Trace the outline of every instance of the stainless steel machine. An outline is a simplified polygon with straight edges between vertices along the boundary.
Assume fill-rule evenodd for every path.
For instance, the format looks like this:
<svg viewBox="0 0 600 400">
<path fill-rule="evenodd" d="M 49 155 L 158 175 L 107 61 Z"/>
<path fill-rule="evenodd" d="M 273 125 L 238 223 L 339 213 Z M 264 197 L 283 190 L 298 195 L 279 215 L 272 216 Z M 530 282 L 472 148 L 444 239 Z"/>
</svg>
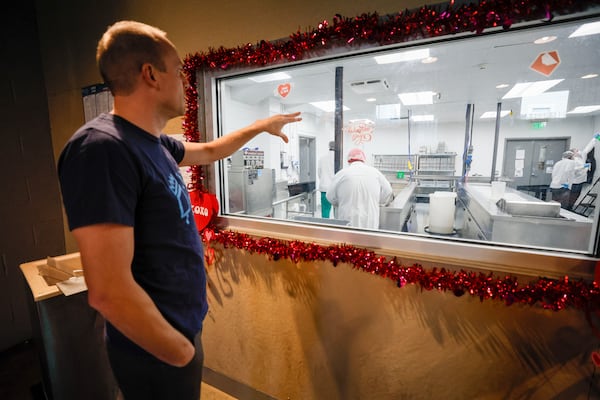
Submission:
<svg viewBox="0 0 600 400">
<path fill-rule="evenodd" d="M 392 203 L 387 206 L 380 206 L 379 229 L 381 230 L 401 232 L 402 231 L 406 231 L 405 226 L 416 201 L 416 195 L 418 186 L 417 182 L 411 182 L 406 187 L 396 194 Z"/>
<path fill-rule="evenodd" d="M 273 200 L 275 197 L 275 171 L 272 169 L 264 169 L 264 152 L 259 150 L 242 149 L 232 155 L 228 173 L 229 201 L 229 211 L 232 213 L 239 213 L 257 216 L 262 216 L 269 217 L 273 216 Z"/>
<path fill-rule="evenodd" d="M 464 185 L 458 190 L 459 198 L 464 208 L 464 222 L 460 237 L 491 241 L 501 243 L 520 244 L 545 247 L 549 248 L 587 251 L 592 231 L 593 220 L 561 208 L 558 202 L 546 202 L 511 188 L 506 188 L 506 192 L 502 199 L 498 200 L 492 199 L 490 184 L 472 184 Z"/>
</svg>

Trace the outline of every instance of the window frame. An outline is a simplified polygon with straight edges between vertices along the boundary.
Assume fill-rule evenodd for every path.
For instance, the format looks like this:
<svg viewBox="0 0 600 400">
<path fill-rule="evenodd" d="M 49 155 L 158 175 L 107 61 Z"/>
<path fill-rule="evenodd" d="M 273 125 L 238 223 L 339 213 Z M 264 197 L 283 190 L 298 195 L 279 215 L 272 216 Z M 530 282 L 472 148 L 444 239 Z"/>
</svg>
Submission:
<svg viewBox="0 0 600 400">
<path fill-rule="evenodd" d="M 258 236 L 271 237 L 286 240 L 301 240 L 326 244 L 343 243 L 369 249 L 383 255 L 395 256 L 404 263 L 430 263 L 436 266 L 441 265 L 537 277 L 561 278 L 567 276 L 592 281 L 599 255 L 600 229 L 596 229 L 593 247 L 593 255 L 564 251 L 541 250 L 530 248 L 519 248 L 492 242 L 486 243 L 466 242 L 406 234 L 356 230 L 289 220 L 272 219 L 253 216 L 220 215 L 216 219 L 216 225 Z M 220 121 L 222 108 L 218 91 L 218 81 L 223 78 L 243 75 L 248 73 L 263 72 L 279 68 L 282 64 L 261 68 L 238 68 L 226 71 L 206 70 L 196 71 L 198 95 L 198 125 L 208 141 L 215 139 L 221 130 Z M 286 64 L 295 66 L 339 58 L 349 57 L 378 50 L 418 46 L 456 40 L 479 35 L 468 33 L 446 37 L 416 40 L 410 42 L 351 51 L 336 48 L 328 55 Z M 225 187 L 225 165 L 223 160 L 206 167 L 206 188 L 217 195 L 222 205 L 226 195 L 219 189 Z M 600 14 L 587 14 L 570 19 L 563 17 L 564 21 L 595 19 Z M 543 26 L 539 23 L 524 23 L 510 30 Z M 594 214 L 594 227 L 598 226 L 598 213 Z M 502 34 L 498 29 L 486 34 Z"/>
</svg>

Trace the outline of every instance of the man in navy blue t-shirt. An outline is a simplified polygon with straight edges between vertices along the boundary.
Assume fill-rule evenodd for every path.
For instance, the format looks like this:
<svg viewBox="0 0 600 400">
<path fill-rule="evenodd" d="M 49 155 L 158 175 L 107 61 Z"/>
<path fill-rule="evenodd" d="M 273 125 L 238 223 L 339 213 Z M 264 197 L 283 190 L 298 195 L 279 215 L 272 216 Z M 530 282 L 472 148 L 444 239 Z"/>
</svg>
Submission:
<svg viewBox="0 0 600 400">
<path fill-rule="evenodd" d="M 133 21 L 121 21 L 109 27 L 98 43 L 97 59 L 101 75 L 114 96 L 114 107 L 110 114 L 103 114 L 81 127 L 66 144 L 58 163 L 62 195 L 70 227 L 79 247 L 87 285 L 89 304 L 106 318 L 107 349 L 114 374 L 126 399 L 155 398 L 199 399 L 203 356 L 200 338 L 203 320 L 207 312 L 206 285 L 202 246 L 191 210 L 188 193 L 179 171 L 179 166 L 208 164 L 230 155 L 259 133 L 266 132 L 288 141 L 281 130 L 288 123 L 302 120 L 298 113 L 277 115 L 257 121 L 246 127 L 208 143 L 179 142 L 161 133 L 167 121 L 185 113 L 184 91 L 188 83 L 175 47 L 160 29 Z"/>
</svg>

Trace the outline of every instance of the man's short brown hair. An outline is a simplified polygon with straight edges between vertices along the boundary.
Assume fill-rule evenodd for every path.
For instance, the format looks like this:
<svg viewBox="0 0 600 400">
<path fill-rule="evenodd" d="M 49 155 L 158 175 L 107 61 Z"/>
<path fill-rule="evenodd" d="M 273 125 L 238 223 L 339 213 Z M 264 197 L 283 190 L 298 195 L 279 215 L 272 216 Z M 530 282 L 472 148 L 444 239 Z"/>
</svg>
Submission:
<svg viewBox="0 0 600 400">
<path fill-rule="evenodd" d="M 116 94 L 126 95 L 132 92 L 135 86 L 136 78 L 140 71 L 143 64 L 149 63 L 161 71 L 165 71 L 166 67 L 164 63 L 163 56 L 169 47 L 174 49 L 174 45 L 168 40 L 164 31 L 149 25 L 133 21 L 120 21 L 108 27 L 99 42 L 97 48 L 96 59 L 102 77 L 114 96 Z"/>
</svg>

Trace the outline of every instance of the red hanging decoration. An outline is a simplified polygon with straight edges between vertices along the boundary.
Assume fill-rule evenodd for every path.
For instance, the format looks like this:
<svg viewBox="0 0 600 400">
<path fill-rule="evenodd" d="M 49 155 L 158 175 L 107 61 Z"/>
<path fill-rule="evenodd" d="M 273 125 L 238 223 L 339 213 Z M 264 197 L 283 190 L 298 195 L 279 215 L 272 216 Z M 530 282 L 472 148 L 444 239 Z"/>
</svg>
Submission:
<svg viewBox="0 0 600 400">
<path fill-rule="evenodd" d="M 219 204 L 215 195 L 199 189 L 195 189 L 189 192 L 192 209 L 197 227 L 198 231 L 200 232 L 206 228 L 212 221 L 215 216 L 218 215 L 219 209 Z"/>
</svg>

